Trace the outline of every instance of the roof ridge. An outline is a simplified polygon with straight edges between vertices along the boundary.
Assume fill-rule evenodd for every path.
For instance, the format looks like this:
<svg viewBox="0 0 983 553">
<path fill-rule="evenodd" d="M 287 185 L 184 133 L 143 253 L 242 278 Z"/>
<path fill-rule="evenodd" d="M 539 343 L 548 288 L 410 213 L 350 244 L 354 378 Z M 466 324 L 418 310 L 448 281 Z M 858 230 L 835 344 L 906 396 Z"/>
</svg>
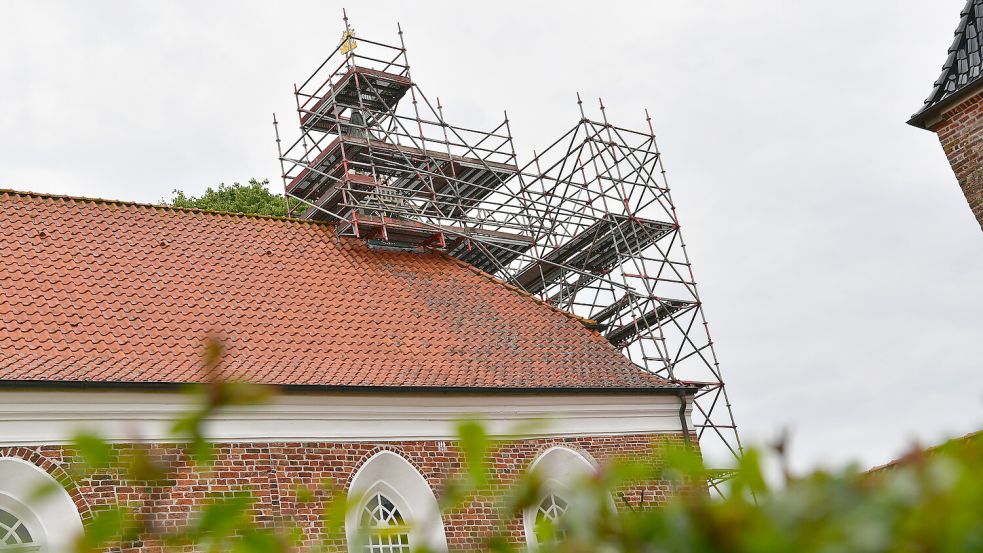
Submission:
<svg viewBox="0 0 983 553">
<path fill-rule="evenodd" d="M 0 188 L 0 195 L 59 200 L 68 200 L 76 202 L 90 202 L 104 204 L 148 208 L 165 211 L 172 211 L 190 213 L 199 213 L 209 215 L 226 215 L 249 218 L 293 222 L 320 225 L 335 226 L 336 223 L 328 221 L 318 221 L 282 216 L 266 215 L 209 209 L 185 207 L 178 207 L 169 205 L 94 197 L 68 195 Z"/>
</svg>

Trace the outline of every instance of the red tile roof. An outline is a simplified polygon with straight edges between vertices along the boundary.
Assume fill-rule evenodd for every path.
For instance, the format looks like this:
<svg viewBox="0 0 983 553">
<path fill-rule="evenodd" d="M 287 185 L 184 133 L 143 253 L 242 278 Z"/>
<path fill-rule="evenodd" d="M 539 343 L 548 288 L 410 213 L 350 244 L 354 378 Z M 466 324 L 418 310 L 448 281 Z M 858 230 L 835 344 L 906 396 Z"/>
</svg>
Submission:
<svg viewBox="0 0 983 553">
<path fill-rule="evenodd" d="M 924 459 L 943 453 L 951 453 L 962 448 L 983 448 L 983 429 L 960 437 L 950 439 L 939 445 L 926 448 L 915 446 L 903 456 L 882 465 L 876 466 L 866 471 L 867 474 L 873 475 L 886 473 L 897 468 L 913 465 Z"/>
<path fill-rule="evenodd" d="M 582 322 L 453 259 L 438 253 L 389 252 L 370 249 L 358 240 L 337 238 L 331 225 L 265 217 L 239 215 L 89 199 L 0 191 L 0 382 L 188 383 L 202 380 L 199 354 L 204 336 L 213 331 L 225 336 L 228 351 L 223 363 L 224 376 L 268 384 L 367 387 L 543 389 L 662 389 L 674 384 L 636 368 L 600 335 L 584 326 Z"/>
</svg>

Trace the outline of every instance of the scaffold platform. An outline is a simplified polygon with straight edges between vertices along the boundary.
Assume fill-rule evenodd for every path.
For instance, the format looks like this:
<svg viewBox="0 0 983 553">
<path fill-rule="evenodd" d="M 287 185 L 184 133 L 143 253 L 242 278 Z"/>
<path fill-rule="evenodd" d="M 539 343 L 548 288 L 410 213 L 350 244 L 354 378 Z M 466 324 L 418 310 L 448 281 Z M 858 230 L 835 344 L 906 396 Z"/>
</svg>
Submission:
<svg viewBox="0 0 983 553">
<path fill-rule="evenodd" d="M 670 223 L 643 219 L 622 215 L 608 214 L 558 247 L 534 261 L 518 273 L 514 280 L 517 285 L 533 293 L 539 292 L 562 279 L 564 272 L 570 272 L 565 267 L 591 275 L 601 275 L 624 260 L 638 253 L 673 232 L 677 226 Z"/>
<path fill-rule="evenodd" d="M 344 110 L 361 110 L 384 113 L 394 109 L 413 84 L 407 76 L 358 66 L 354 66 L 319 89 L 323 96 L 311 96 L 312 104 L 309 108 L 305 105 L 300 105 L 302 129 L 332 132 L 339 123 L 338 118 Z"/>
<path fill-rule="evenodd" d="M 639 317 L 614 328 L 607 329 L 603 332 L 607 339 L 615 345 L 620 347 L 624 347 L 641 334 L 651 331 L 660 327 L 672 317 L 696 306 L 697 302 L 684 300 L 668 299 L 663 298 L 656 301 L 656 307 L 646 312 Z"/>
<path fill-rule="evenodd" d="M 379 185 L 404 196 L 421 198 L 426 202 L 425 213 L 431 215 L 460 215 L 474 207 L 500 187 L 501 183 L 515 175 L 518 169 L 515 165 L 449 154 L 442 152 L 395 144 L 381 140 L 339 134 L 305 166 L 299 166 L 301 170 L 286 186 L 287 193 L 313 203 L 334 188 L 342 187 L 349 181 L 342 176 L 355 172 L 375 175 Z"/>
<path fill-rule="evenodd" d="M 300 218 L 327 221 L 333 221 L 330 212 L 343 217 L 351 210 L 351 206 L 356 204 L 369 194 L 378 188 L 379 184 L 371 175 L 352 173 L 344 173 L 340 179 L 326 181 L 311 197 L 313 205 L 308 207 L 303 213 Z"/>
<path fill-rule="evenodd" d="M 393 217 L 352 213 L 346 224 L 350 226 L 355 236 L 364 239 L 387 242 L 394 246 L 446 248 L 450 252 L 465 252 L 479 269 L 483 265 L 492 269 L 510 256 L 506 251 L 514 255 L 526 251 L 534 244 L 534 239 L 517 234 L 447 225 L 433 225 L 397 217 Z M 488 253 L 491 249 L 498 253 Z"/>
</svg>

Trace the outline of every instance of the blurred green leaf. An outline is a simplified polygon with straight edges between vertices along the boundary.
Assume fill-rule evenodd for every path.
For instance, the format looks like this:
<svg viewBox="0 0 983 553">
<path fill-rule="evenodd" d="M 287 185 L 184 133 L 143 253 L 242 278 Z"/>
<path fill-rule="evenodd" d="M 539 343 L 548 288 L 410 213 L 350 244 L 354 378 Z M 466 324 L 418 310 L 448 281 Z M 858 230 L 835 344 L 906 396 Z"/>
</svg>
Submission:
<svg viewBox="0 0 983 553">
<path fill-rule="evenodd" d="M 89 432 L 82 432 L 77 434 L 73 437 L 72 444 L 73 449 L 81 458 L 82 462 L 87 470 L 90 471 L 106 468 L 113 464 L 114 458 L 113 448 L 110 443 L 93 433 Z"/>
<path fill-rule="evenodd" d="M 489 485 L 489 451 L 490 441 L 483 424 L 475 420 L 461 421 L 457 427 L 457 434 L 460 448 L 464 456 L 467 473 L 473 488 L 484 489 Z"/>
<path fill-rule="evenodd" d="M 453 511 L 461 507 L 471 490 L 471 487 L 468 481 L 458 478 L 450 478 L 443 483 L 439 500 L 440 510 L 445 513 Z"/>
<path fill-rule="evenodd" d="M 315 491 L 306 485 L 296 484 L 293 487 L 295 496 L 298 503 L 304 504 L 313 502 L 315 498 Z"/>
<path fill-rule="evenodd" d="M 336 487 L 331 481 L 325 481 L 322 486 L 329 496 L 321 516 L 326 543 L 342 539 L 345 534 L 345 524 L 348 512 L 361 502 L 361 497 L 350 497 L 346 491 Z"/>
<path fill-rule="evenodd" d="M 54 480 L 50 480 L 31 490 L 29 497 L 29 503 L 34 503 L 43 501 L 52 495 L 62 491 L 64 489 L 61 484 Z"/>
<path fill-rule="evenodd" d="M 125 473 L 127 479 L 143 483 L 147 485 L 160 485 L 167 477 L 168 467 L 163 464 L 159 459 L 150 453 L 148 446 L 142 444 L 138 444 L 127 450 Z"/>
<path fill-rule="evenodd" d="M 235 541 L 231 550 L 234 553 L 280 553 L 288 551 L 288 545 L 287 541 L 284 537 L 267 530 L 251 530 L 246 532 L 243 536 Z"/>
<path fill-rule="evenodd" d="M 85 532 L 78 540 L 76 544 L 76 550 L 80 553 L 95 553 L 103 550 L 112 545 L 120 542 L 129 525 L 127 511 L 120 507 L 108 507 L 94 510 L 92 517 L 86 525 Z"/>
</svg>

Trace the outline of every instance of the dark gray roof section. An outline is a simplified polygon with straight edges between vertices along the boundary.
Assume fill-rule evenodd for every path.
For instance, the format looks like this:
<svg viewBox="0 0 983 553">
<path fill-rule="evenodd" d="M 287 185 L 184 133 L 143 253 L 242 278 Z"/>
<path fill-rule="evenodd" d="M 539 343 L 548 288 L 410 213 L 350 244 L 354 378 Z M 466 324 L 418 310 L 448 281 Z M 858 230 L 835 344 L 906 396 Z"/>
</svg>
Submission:
<svg viewBox="0 0 983 553">
<path fill-rule="evenodd" d="M 977 82 L 983 74 L 983 14 L 983 0 L 968 0 L 961 13 L 961 17 L 940 76 L 936 81 L 932 91 L 919 111 L 912 116 L 909 124 L 924 128 L 926 121 L 943 107 L 950 104 L 950 99 L 958 96 L 958 92 Z"/>
</svg>

